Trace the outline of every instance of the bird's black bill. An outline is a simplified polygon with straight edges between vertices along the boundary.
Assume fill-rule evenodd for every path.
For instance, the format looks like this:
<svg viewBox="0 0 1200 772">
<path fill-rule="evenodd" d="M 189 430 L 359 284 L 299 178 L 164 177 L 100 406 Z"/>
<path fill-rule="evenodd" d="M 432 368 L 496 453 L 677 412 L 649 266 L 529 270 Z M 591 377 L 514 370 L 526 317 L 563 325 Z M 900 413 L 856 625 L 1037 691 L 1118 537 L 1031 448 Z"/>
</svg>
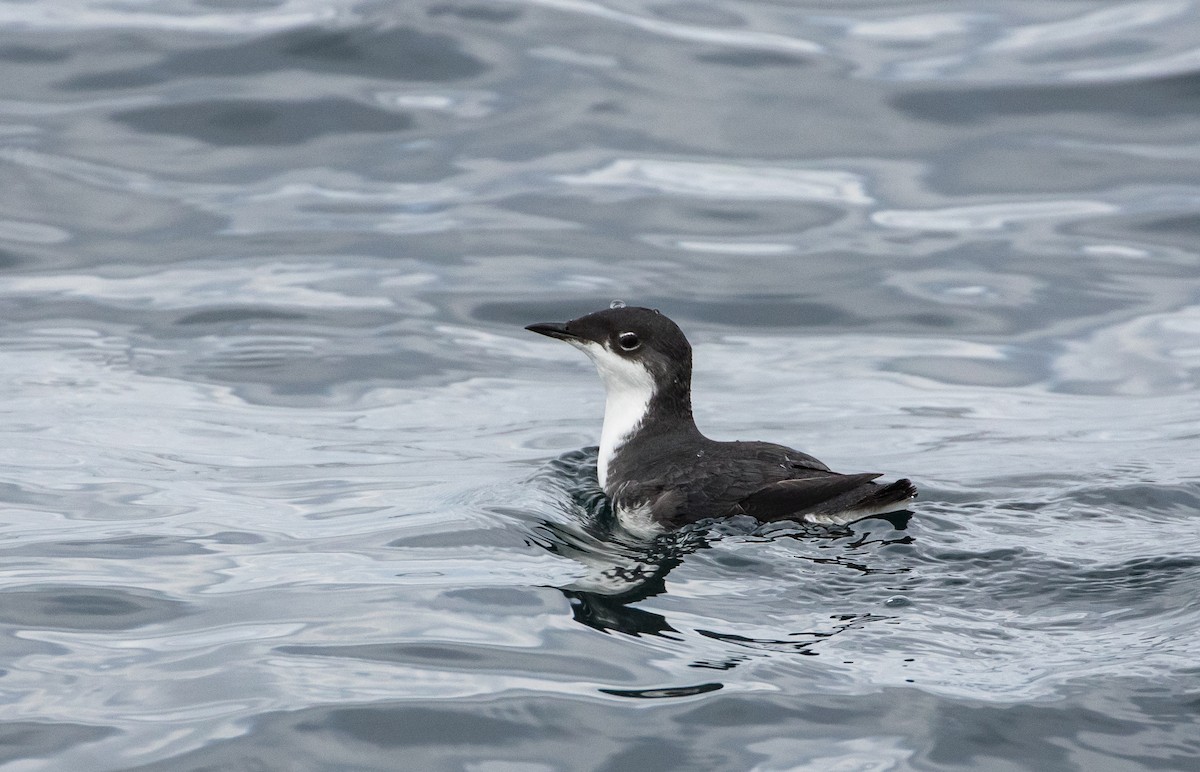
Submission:
<svg viewBox="0 0 1200 772">
<path fill-rule="evenodd" d="M 565 323 L 537 323 L 526 326 L 527 330 L 550 337 L 565 340 L 576 340 L 580 337 L 567 331 L 567 327 Z"/>
</svg>

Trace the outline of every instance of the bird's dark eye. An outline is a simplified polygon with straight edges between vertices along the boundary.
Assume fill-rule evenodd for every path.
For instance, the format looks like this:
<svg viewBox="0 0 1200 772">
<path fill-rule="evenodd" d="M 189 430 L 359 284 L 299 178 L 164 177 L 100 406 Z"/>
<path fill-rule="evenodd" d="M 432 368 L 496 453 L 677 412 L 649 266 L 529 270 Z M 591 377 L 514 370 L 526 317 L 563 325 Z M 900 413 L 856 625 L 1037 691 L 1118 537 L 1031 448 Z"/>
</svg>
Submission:
<svg viewBox="0 0 1200 772">
<path fill-rule="evenodd" d="M 632 351 L 637 349 L 641 344 L 638 336 L 632 332 L 623 332 L 618 337 L 618 342 L 622 349 L 626 351 Z"/>
</svg>

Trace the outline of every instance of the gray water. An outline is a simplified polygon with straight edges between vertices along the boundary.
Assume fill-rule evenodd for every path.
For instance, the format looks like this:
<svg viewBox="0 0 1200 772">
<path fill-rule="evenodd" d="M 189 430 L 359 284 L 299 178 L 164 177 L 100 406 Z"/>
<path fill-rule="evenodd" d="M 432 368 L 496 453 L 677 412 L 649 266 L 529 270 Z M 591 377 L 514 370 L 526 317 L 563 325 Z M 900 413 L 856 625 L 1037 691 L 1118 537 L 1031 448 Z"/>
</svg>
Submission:
<svg viewBox="0 0 1200 772">
<path fill-rule="evenodd" d="M 1200 393 L 1200 10 L 1195 2 L 786 3 L 623 0 L 265 0 L 0 2 L 0 758 L 5 770 L 840 770 L 1193 770 L 1200 754 Z M 593 476 L 603 392 L 578 352 L 520 329 L 601 309 L 614 298 L 659 308 L 683 325 L 695 344 L 697 421 L 714 438 L 783 441 L 842 470 L 911 477 L 922 489 L 912 513 L 833 530 L 731 522 L 647 544 L 617 532 Z"/>
</svg>

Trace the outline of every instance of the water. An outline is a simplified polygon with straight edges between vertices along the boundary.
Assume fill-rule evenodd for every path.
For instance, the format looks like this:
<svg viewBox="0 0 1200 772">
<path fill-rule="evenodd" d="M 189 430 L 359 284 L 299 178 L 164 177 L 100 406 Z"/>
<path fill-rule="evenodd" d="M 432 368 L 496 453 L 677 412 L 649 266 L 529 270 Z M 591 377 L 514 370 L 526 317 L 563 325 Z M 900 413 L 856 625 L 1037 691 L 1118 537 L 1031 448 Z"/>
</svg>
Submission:
<svg viewBox="0 0 1200 772">
<path fill-rule="evenodd" d="M 1200 531 L 1197 527 L 1200 345 L 1198 9 L 1194 1 L 884 4 L 597 0 L 354 2 L 345 0 L 0 2 L 0 652 L 0 760 L 8 770 L 390 769 L 1127 770 L 1193 768 L 1200 753 Z M 868 520 L 841 532 L 735 522 L 647 545 L 617 534 L 592 478 L 602 405 L 600 383 L 578 352 L 520 329 L 602 308 L 615 298 L 660 308 L 681 323 L 695 343 L 697 420 L 711 436 L 792 443 L 841 469 L 911 476 L 923 491 L 912 517 Z"/>
</svg>

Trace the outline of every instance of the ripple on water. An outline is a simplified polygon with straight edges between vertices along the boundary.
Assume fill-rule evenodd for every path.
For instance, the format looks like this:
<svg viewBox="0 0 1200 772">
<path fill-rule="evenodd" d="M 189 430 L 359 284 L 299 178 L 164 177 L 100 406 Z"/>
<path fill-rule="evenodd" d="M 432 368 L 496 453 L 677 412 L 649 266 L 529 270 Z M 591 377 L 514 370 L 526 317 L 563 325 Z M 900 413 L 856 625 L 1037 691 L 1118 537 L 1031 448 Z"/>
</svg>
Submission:
<svg viewBox="0 0 1200 772">
<path fill-rule="evenodd" d="M 487 69 L 484 62 L 461 50 L 456 40 L 449 35 L 425 32 L 407 27 L 352 27 L 337 29 L 317 27 L 287 30 L 233 45 L 200 47 L 168 53 L 152 66 L 139 69 L 88 73 L 71 77 L 59 85 L 66 90 L 88 90 L 112 88 L 116 85 L 146 85 L 167 82 L 180 76 L 243 77 L 251 74 L 300 69 L 319 74 L 353 74 L 382 79 L 429 82 L 459 80 L 477 76 Z"/>
<path fill-rule="evenodd" d="M 50 758 L 69 749 L 99 741 L 119 734 L 119 730 L 114 727 L 89 725 L 69 722 L 5 721 L 0 728 L 0 763 L 27 761 L 31 758 Z"/>
<path fill-rule="evenodd" d="M 113 118 L 139 132 L 177 135 L 196 139 L 209 144 L 226 146 L 285 145 L 298 144 L 329 134 L 400 132 L 413 128 L 414 121 L 408 114 L 384 110 L 345 99 L 325 98 L 300 101 L 256 99 L 252 100 L 215 100 L 128 110 L 115 113 Z"/>
<path fill-rule="evenodd" d="M 1058 114 L 1069 112 L 1086 114 L 1119 113 L 1124 119 L 1129 137 L 1136 136 L 1133 125 L 1184 119 L 1196 107 L 1196 73 L 1189 72 L 1156 77 L 1087 82 L 1000 86 L 984 88 L 955 87 L 914 90 L 899 94 L 891 100 L 896 110 L 922 120 L 959 125 L 1032 115 Z M 1109 121 L 1105 129 L 1112 132 L 1113 124 Z"/>
<path fill-rule="evenodd" d="M 0 157 L 6 185 L 0 199 L 0 543 L 3 571 L 0 761 L 68 769 L 588 769 L 1183 768 L 1199 754 L 1194 687 L 1199 655 L 1196 441 L 1196 13 L 1176 0 L 1108 6 L 991 4 L 987 13 L 878 5 L 815 15 L 792 4 L 557 0 L 493 3 L 434 0 L 410 8 L 343 0 L 75 3 L 0 3 Z M 614 296 L 679 317 L 696 343 L 696 419 L 715 437 L 777 440 L 811 451 L 838 469 L 912 476 L 923 491 L 914 513 L 834 530 L 728 520 L 649 542 L 619 531 L 594 476 L 602 391 L 586 361 L 522 333 L 523 324 L 604 308 Z"/>
<path fill-rule="evenodd" d="M 156 593 L 120 587 L 54 585 L 23 588 L 8 587 L 4 592 L 5 602 L 0 611 L 0 625 L 27 630 L 129 630 L 179 619 L 188 613 L 189 604 Z"/>
</svg>

